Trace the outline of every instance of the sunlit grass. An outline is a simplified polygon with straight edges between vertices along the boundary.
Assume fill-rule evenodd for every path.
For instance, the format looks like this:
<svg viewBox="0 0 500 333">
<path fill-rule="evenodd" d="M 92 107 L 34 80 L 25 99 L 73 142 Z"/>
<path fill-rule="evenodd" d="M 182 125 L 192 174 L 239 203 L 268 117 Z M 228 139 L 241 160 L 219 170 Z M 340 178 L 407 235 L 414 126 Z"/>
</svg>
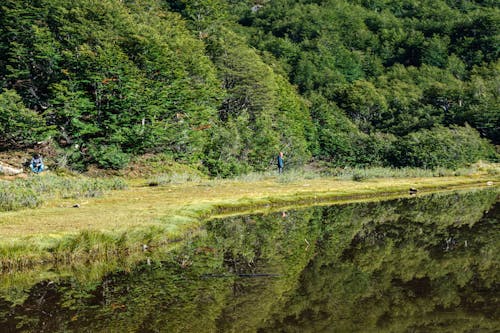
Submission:
<svg viewBox="0 0 500 333">
<path fill-rule="evenodd" d="M 188 173 L 174 173 L 170 174 L 161 174 L 150 177 L 147 181 L 148 186 L 160 186 L 168 184 L 180 184 L 190 182 L 199 182 L 203 179 L 200 175 L 196 174 Z"/>
<path fill-rule="evenodd" d="M 12 181 L 0 181 L 0 211 L 10 211 L 25 208 L 35 208 L 46 202 L 59 198 L 66 199 L 71 199 L 92 198 L 102 196 L 105 191 L 112 190 L 123 189 L 127 187 L 126 183 L 123 179 L 117 178 L 99 178 L 77 177 L 64 177 L 53 175 L 46 175 L 44 176 L 33 176 L 27 179 L 19 179 Z"/>
<path fill-rule="evenodd" d="M 373 167 L 371 168 L 345 168 L 334 170 L 332 171 L 332 175 L 340 179 L 349 180 L 361 181 L 361 180 L 377 178 L 413 178 L 436 177 L 448 177 L 470 175 L 477 173 L 477 169 L 473 167 L 454 170 L 441 168 L 430 170 L 432 169 L 402 168 Z"/>
<path fill-rule="evenodd" d="M 277 171 L 252 172 L 247 174 L 236 176 L 231 180 L 245 182 L 257 182 L 274 178 L 281 183 L 289 183 L 302 180 L 329 177 L 334 177 L 340 180 L 353 180 L 357 181 L 378 178 L 417 178 L 440 177 L 468 176 L 480 173 L 486 173 L 490 175 L 496 175 L 500 174 L 500 167 L 498 164 L 483 162 L 479 162 L 467 167 L 456 169 L 447 169 L 443 168 L 429 169 L 412 168 L 372 167 L 367 168 L 341 167 L 334 168 L 324 167 L 313 170 L 304 168 L 299 168 L 291 169 L 280 175 L 277 175 Z"/>
<path fill-rule="evenodd" d="M 192 234 L 197 233 L 200 225 L 188 219 L 184 219 L 184 223 L 176 225 L 168 224 L 162 224 L 152 225 L 140 228 L 132 228 L 121 230 L 84 230 L 74 233 L 68 233 L 64 235 L 49 235 L 23 238 L 0 243 L 0 271 L 14 271 L 21 268 L 25 269 L 48 263 L 64 264 L 108 261 L 114 258 L 123 258 L 135 255 L 150 249 L 167 246 L 174 244 Z"/>
</svg>

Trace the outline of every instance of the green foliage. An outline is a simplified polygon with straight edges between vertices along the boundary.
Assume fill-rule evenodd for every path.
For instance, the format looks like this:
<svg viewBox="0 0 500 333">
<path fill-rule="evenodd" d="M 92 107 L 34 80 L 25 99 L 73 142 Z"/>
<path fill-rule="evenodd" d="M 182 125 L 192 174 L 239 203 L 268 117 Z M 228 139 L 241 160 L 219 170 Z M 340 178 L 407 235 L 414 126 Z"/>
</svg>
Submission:
<svg viewBox="0 0 500 333">
<path fill-rule="evenodd" d="M 299 166 L 314 158 L 347 165 L 390 164 L 386 153 L 394 141 L 415 132 L 436 127 L 468 124 L 496 145 L 500 142 L 498 79 L 499 51 L 498 43 L 500 10 L 494 1 L 422 1 L 417 4 L 410 1 L 307 1 L 147 0 L 118 1 L 66 0 L 36 1 L 4 0 L 0 8 L 0 85 L 1 145 L 5 148 L 22 147 L 49 135 L 69 153 L 68 161 L 77 169 L 85 169 L 91 162 L 103 168 L 120 168 L 129 157 L 148 153 L 166 153 L 179 162 L 187 163 L 213 175 L 227 176 L 253 170 L 260 171 L 270 168 L 278 151 L 284 151 L 290 164 Z"/>
<path fill-rule="evenodd" d="M 498 145 L 500 142 L 500 95 L 498 92 L 500 88 L 500 59 L 494 63 L 474 68 L 471 73 L 471 77 L 465 88 L 463 104 L 466 106 L 456 111 L 456 117 L 457 121 L 468 123 L 479 131 L 484 136 L 491 139 L 492 142 Z"/>
<path fill-rule="evenodd" d="M 287 156 L 289 165 L 301 165 L 311 156 L 308 150 L 307 134 L 312 125 L 305 102 L 298 95 L 294 88 L 281 76 L 273 71 L 269 65 L 265 64 L 255 51 L 244 44 L 242 40 L 232 32 L 223 30 L 225 34 L 209 40 L 211 51 L 226 93 L 218 112 L 218 121 L 212 130 L 210 143 L 207 147 L 206 157 L 203 161 L 204 166 L 214 175 L 225 177 L 246 172 L 252 169 L 264 170 L 274 166 L 275 157 L 282 150 Z"/>
<path fill-rule="evenodd" d="M 367 146 L 379 146 L 378 140 L 371 137 L 365 140 L 356 132 L 373 133 L 377 136 L 391 134 L 401 137 L 411 133 L 441 125 L 463 125 L 467 122 L 494 143 L 498 143 L 498 95 L 491 92 L 497 85 L 498 49 L 492 41 L 498 36 L 498 22 L 500 15 L 497 7 L 491 3 L 469 3 L 467 7 L 444 1 L 423 2 L 416 5 L 408 1 L 399 3 L 383 1 L 334 1 L 314 2 L 304 1 L 292 2 L 284 0 L 265 3 L 258 11 L 245 13 L 241 23 L 250 27 L 248 31 L 253 45 L 274 55 L 287 71 L 291 80 L 308 96 L 324 95 L 325 100 L 312 97 L 311 113 L 315 123 L 319 125 L 316 139 L 319 145 L 313 152 L 319 158 L 330 158 L 335 155 L 352 156 L 347 160 L 341 158 L 341 163 L 362 164 L 352 151 L 350 142 L 356 141 L 362 156 L 369 156 L 367 163 L 389 163 L 384 154 L 391 146 L 364 149 L 368 140 L 373 142 Z M 343 115 L 331 117 L 333 105 L 337 105 Z M 338 121 L 346 116 L 357 127 L 347 126 L 345 120 Z"/>
<path fill-rule="evenodd" d="M 491 146 L 485 140 L 480 137 L 478 132 L 469 126 L 462 127 L 454 126 L 450 128 L 440 127 L 431 128 L 431 130 L 423 130 L 409 134 L 401 139 L 395 147 L 391 161 L 396 166 L 407 166 L 433 169 L 441 166 L 447 168 L 451 168 L 455 169 L 482 159 L 486 159 L 490 158 L 495 154 Z"/>
<path fill-rule="evenodd" d="M 337 166 L 349 166 L 378 165 L 384 162 L 386 153 L 392 148 L 392 143 L 396 140 L 394 136 L 377 133 L 373 133 L 369 135 L 361 132 L 349 119 L 344 112 L 331 102 L 325 102 L 324 97 L 320 96 L 311 96 L 313 103 L 311 107 L 312 115 L 316 122 L 317 140 L 319 147 L 318 156 L 324 160 L 328 161 Z"/>
<path fill-rule="evenodd" d="M 75 143 L 81 147 L 83 154 L 95 153 L 100 156 L 90 156 L 86 161 L 105 160 L 100 166 L 116 168 L 117 163 L 123 162 L 123 153 L 138 153 L 148 151 L 171 151 L 180 159 L 195 160 L 199 157 L 206 140 L 206 132 L 196 129 L 211 123 L 220 91 L 213 66 L 205 55 L 201 43 L 189 35 L 184 23 L 177 15 L 161 11 L 156 2 L 151 1 L 149 5 L 155 7 L 158 11 L 147 12 L 141 2 L 125 5 L 112 0 L 96 3 L 83 0 L 76 5 L 61 1 L 41 3 L 22 9 L 13 4 L 4 7 L 5 19 L 18 14 L 26 18 L 25 26 L 35 32 L 21 41 L 22 50 L 34 48 L 34 58 L 26 53 L 6 54 L 4 69 L 8 75 L 21 79 L 19 71 L 13 71 L 16 67 L 42 69 L 52 74 L 23 73 L 36 88 L 15 85 L 32 107 L 36 107 L 29 96 L 31 90 L 45 92 L 38 103 L 47 110 L 47 119 L 61 130 L 58 139 L 64 146 Z M 92 142 L 104 142 L 115 150 L 119 156 L 114 163 L 109 157 L 103 158 L 102 149 L 88 149 Z M 16 44 L 7 38 L 6 46 L 14 52 Z M 37 18 L 25 15 L 32 10 L 38 10 Z M 10 23 L 7 19 L 5 29 L 11 31 Z"/>
<path fill-rule="evenodd" d="M 45 126 L 45 122 L 41 116 L 35 112 L 25 107 L 19 95 L 14 90 L 4 90 L 0 95 L 0 148 L 17 147 L 21 147 L 45 140 L 50 134 L 49 128 Z"/>
<path fill-rule="evenodd" d="M 114 145 L 100 145 L 96 146 L 91 146 L 89 149 L 89 153 L 95 160 L 96 164 L 103 168 L 108 169 L 121 169 L 125 167 L 128 163 L 130 159 L 129 155 L 121 151 L 118 146 Z"/>
<path fill-rule="evenodd" d="M 378 92 L 374 85 L 371 82 L 361 81 L 356 81 L 351 85 L 339 88 L 335 98 L 340 108 L 344 110 L 349 117 L 357 126 L 361 130 L 365 132 L 369 132 L 373 129 L 372 124 L 381 122 L 382 115 L 387 114 L 388 104 L 385 97 Z"/>
</svg>

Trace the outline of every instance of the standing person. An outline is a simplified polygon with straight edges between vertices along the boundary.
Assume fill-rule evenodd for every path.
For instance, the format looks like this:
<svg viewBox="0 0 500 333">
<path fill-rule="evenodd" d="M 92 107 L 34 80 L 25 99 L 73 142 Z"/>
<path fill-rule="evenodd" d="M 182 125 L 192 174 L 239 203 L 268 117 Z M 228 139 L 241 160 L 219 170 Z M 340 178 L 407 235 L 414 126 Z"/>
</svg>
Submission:
<svg viewBox="0 0 500 333">
<path fill-rule="evenodd" d="M 33 172 L 38 174 L 44 170 L 44 166 L 42 158 L 39 154 L 34 154 L 32 159 L 30 163 L 30 167 Z"/>
<path fill-rule="evenodd" d="M 277 158 L 277 163 L 279 175 L 283 173 L 284 162 L 283 157 L 283 152 L 280 152 Z"/>
</svg>

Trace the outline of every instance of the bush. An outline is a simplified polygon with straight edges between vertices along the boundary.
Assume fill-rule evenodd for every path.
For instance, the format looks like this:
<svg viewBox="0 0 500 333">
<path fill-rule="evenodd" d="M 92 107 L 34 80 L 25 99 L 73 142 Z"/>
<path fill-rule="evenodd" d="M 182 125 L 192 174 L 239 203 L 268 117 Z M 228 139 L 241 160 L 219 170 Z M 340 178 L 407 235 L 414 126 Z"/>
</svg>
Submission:
<svg viewBox="0 0 500 333">
<path fill-rule="evenodd" d="M 130 156 L 122 151 L 119 146 L 115 145 L 105 145 L 97 147 L 91 145 L 89 152 L 92 157 L 97 164 L 101 167 L 107 169 L 113 169 L 118 170 L 124 168 L 130 161 Z"/>
<path fill-rule="evenodd" d="M 440 126 L 435 127 L 429 130 L 423 130 L 404 136 L 394 147 L 389 158 L 391 165 L 398 167 L 415 167 L 429 169 L 435 169 L 439 167 L 454 169 L 473 163 L 481 159 L 490 159 L 494 158 L 495 153 L 492 145 L 480 137 L 479 133 L 474 129 L 467 125 L 465 127 L 455 126 L 448 128 Z"/>
<path fill-rule="evenodd" d="M 239 161 L 233 158 L 229 161 L 225 161 L 218 159 L 214 159 L 210 158 L 203 161 L 203 165 L 210 174 L 210 175 L 222 178 L 226 178 L 239 175 L 248 173 L 251 169 L 251 167 L 243 161 Z"/>
</svg>

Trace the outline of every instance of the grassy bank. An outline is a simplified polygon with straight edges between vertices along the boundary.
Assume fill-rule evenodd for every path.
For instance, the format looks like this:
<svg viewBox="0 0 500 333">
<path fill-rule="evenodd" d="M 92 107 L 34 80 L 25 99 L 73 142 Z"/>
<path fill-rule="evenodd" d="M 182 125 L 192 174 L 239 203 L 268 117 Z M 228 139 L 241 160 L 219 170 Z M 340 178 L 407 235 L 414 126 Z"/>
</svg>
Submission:
<svg viewBox="0 0 500 333">
<path fill-rule="evenodd" d="M 464 175 L 456 176 L 397 178 L 381 178 L 383 171 L 371 176 L 369 170 L 354 170 L 351 176 L 340 175 L 327 177 L 311 173 L 291 173 L 278 177 L 274 174 L 255 174 L 231 180 L 208 180 L 200 178 L 166 177 L 131 181 L 128 189 L 113 191 L 102 197 L 95 197 L 55 195 L 36 209 L 26 209 L 0 213 L 0 263 L 3 270 L 45 262 L 64 262 L 93 260 L 99 257 L 123 255 L 142 251 L 144 245 L 154 247 L 178 241 L 201 226 L 203 218 L 213 215 L 223 215 L 262 210 L 285 209 L 290 206 L 384 198 L 408 195 L 409 187 L 418 188 L 419 195 L 432 191 L 464 187 L 483 187 L 490 181 L 495 184 L 500 182 L 500 176 L 496 169 L 489 168 Z"/>
<path fill-rule="evenodd" d="M 17 179 L 13 181 L 0 181 L 0 212 L 5 211 L 12 211 L 24 208 L 35 208 L 56 199 L 83 198 L 92 198 L 102 196 L 106 191 L 124 189 L 128 186 L 123 179 L 117 178 L 109 178 L 67 177 L 63 177 L 49 174 L 49 175 L 44 174 L 42 175 L 35 175 L 26 179 Z"/>
</svg>

